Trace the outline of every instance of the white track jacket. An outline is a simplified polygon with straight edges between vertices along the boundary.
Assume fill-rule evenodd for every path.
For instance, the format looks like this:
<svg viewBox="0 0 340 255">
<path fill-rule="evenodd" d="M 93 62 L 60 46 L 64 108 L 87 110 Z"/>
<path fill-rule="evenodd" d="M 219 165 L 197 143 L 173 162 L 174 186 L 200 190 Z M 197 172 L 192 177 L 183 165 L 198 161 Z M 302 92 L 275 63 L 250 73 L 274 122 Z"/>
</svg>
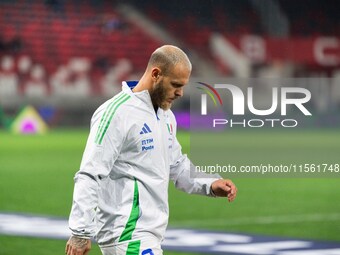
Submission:
<svg viewBox="0 0 340 255">
<path fill-rule="evenodd" d="M 211 183 L 221 177 L 217 175 L 196 174 L 188 157 L 182 154 L 180 146 L 176 138 L 176 119 L 170 110 L 165 111 L 159 108 L 156 114 L 148 91 L 133 93 L 131 90 L 138 82 L 123 82 L 123 87 L 121 92 L 103 104 L 97 109 L 92 118 L 90 132 L 79 171 L 75 174 L 75 183 L 72 208 L 69 220 L 69 226 L 73 235 L 88 238 L 95 237 L 99 245 L 103 246 L 128 241 L 150 239 L 161 242 L 167 226 L 169 213 L 168 202 L 168 184 L 170 178 L 177 188 L 189 193 L 211 196 Z"/>
</svg>

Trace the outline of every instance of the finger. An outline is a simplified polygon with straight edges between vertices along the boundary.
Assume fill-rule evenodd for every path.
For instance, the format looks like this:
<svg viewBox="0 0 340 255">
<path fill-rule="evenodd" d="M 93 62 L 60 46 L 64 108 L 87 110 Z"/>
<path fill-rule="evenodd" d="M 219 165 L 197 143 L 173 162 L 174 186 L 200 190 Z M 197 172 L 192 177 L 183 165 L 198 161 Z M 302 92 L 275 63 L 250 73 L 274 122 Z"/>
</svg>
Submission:
<svg viewBox="0 0 340 255">
<path fill-rule="evenodd" d="M 235 190 L 234 194 L 230 194 L 228 197 L 229 202 L 235 201 L 234 200 L 236 197 L 236 192 Z"/>
<path fill-rule="evenodd" d="M 76 255 L 83 255 L 85 253 L 85 249 L 79 248 L 77 249 L 76 250 Z"/>
<path fill-rule="evenodd" d="M 227 186 L 222 186 L 223 190 L 227 192 L 229 194 L 231 190 L 231 188 Z"/>
<path fill-rule="evenodd" d="M 85 250 L 84 255 L 90 254 L 89 253 L 91 249 L 91 242 L 90 240 Z"/>
<path fill-rule="evenodd" d="M 235 185 L 234 184 L 231 188 L 232 194 L 235 194 L 236 196 L 237 190 L 237 189 Z"/>
<path fill-rule="evenodd" d="M 67 244 L 67 253 L 65 254 L 69 255 L 73 254 L 71 253 L 72 249 L 72 247 L 68 242 Z"/>
<path fill-rule="evenodd" d="M 236 193 L 235 187 L 231 186 L 233 187 L 229 187 L 228 191 L 227 189 L 228 196 L 235 195 Z"/>
<path fill-rule="evenodd" d="M 233 183 L 230 183 L 228 186 L 234 191 L 236 187 Z"/>
<path fill-rule="evenodd" d="M 227 192 L 229 192 L 231 188 L 227 183 L 221 183 L 221 185 L 219 185 L 221 189 Z"/>
<path fill-rule="evenodd" d="M 67 243 L 66 242 L 65 250 L 65 254 L 68 254 L 68 248 L 69 244 Z"/>
<path fill-rule="evenodd" d="M 237 189 L 238 188 L 234 187 L 232 189 L 231 187 L 230 195 L 234 196 L 235 198 L 237 194 Z"/>
<path fill-rule="evenodd" d="M 235 188 L 230 188 L 230 193 L 229 191 L 228 196 L 232 196 L 236 195 L 236 192 Z"/>
<path fill-rule="evenodd" d="M 233 182 L 231 180 L 227 179 L 226 178 L 225 182 L 227 186 L 232 187 L 230 186 L 235 186 Z"/>
<path fill-rule="evenodd" d="M 237 188 L 236 188 L 235 184 L 230 181 L 230 183 L 228 183 L 228 185 L 231 189 L 232 194 L 233 193 L 236 193 Z"/>
<path fill-rule="evenodd" d="M 229 196 L 228 199 L 229 202 L 233 202 L 235 198 L 235 196 L 233 195 L 231 196 Z"/>
<path fill-rule="evenodd" d="M 76 255 L 76 248 L 72 247 L 70 255 Z"/>
</svg>

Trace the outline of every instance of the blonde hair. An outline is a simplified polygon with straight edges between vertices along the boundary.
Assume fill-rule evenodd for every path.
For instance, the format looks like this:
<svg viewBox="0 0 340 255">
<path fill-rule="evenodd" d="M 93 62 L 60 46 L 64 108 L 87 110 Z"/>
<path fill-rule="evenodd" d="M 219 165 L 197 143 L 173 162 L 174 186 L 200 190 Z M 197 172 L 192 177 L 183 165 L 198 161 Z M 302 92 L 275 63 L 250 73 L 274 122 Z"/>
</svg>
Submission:
<svg viewBox="0 0 340 255">
<path fill-rule="evenodd" d="M 178 64 L 182 64 L 188 68 L 191 72 L 192 66 L 192 65 L 188 57 L 184 51 L 177 47 L 172 45 L 165 45 L 156 49 L 152 54 L 149 60 L 148 64 L 148 68 L 159 67 L 164 74 L 166 74 L 173 69 L 173 67 Z"/>
</svg>

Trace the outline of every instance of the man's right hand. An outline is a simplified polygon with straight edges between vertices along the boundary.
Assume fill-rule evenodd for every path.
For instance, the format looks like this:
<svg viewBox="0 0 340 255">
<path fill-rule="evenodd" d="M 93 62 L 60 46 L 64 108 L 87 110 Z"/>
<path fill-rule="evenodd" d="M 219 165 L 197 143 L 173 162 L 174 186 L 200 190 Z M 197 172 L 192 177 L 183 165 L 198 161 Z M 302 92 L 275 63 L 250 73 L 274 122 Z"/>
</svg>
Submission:
<svg viewBox="0 0 340 255">
<path fill-rule="evenodd" d="M 70 255 L 87 255 L 89 252 L 91 248 L 91 241 L 90 239 L 86 239 L 75 236 L 71 236 L 68 241 L 66 245 L 65 252 L 65 254 Z"/>
</svg>

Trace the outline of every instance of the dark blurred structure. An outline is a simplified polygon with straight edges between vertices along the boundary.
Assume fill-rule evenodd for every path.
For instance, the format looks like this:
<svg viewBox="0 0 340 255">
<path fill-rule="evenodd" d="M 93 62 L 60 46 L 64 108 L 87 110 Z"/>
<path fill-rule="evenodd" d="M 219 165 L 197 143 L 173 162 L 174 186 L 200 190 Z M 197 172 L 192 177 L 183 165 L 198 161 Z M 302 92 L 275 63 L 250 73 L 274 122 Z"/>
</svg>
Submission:
<svg viewBox="0 0 340 255">
<path fill-rule="evenodd" d="M 335 0 L 321 1 L 311 0 L 313 1 L 301 1 L 283 0 L 279 0 L 280 5 L 290 21 L 290 36 L 332 36 L 340 34 L 340 21 L 338 11 L 339 5 L 339 1 Z"/>
</svg>

